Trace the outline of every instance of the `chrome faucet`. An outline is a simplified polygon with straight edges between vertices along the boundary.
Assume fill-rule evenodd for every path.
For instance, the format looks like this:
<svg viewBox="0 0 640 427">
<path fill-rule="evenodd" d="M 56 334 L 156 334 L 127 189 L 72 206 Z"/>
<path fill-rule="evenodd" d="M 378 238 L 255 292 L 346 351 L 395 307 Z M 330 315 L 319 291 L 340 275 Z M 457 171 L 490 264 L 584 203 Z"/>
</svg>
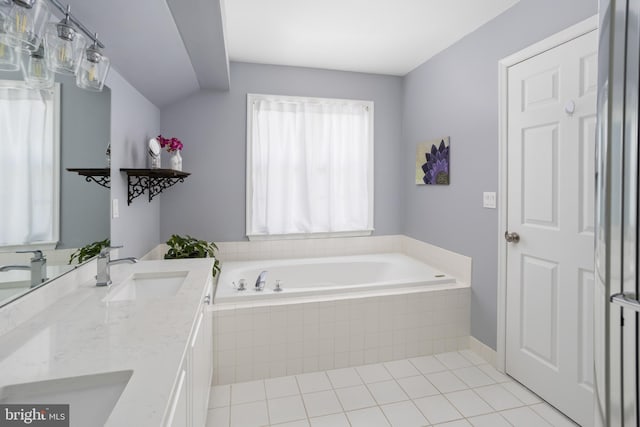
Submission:
<svg viewBox="0 0 640 427">
<path fill-rule="evenodd" d="M 263 290 L 266 283 L 266 276 L 268 272 L 265 270 L 260 273 L 256 281 L 255 286 L 255 290 L 257 291 L 261 291 Z"/>
<path fill-rule="evenodd" d="M 107 286 L 111 284 L 110 271 L 110 266 L 114 264 L 127 263 L 136 263 L 139 261 L 134 257 L 130 257 L 112 260 L 110 258 L 110 251 L 113 249 L 120 248 L 123 246 L 117 246 L 113 247 L 106 247 L 101 250 L 97 258 L 97 265 L 96 286 Z"/>
<path fill-rule="evenodd" d="M 33 253 L 34 255 L 30 260 L 30 265 L 9 265 L 0 267 L 0 272 L 3 272 L 13 270 L 30 270 L 30 287 L 32 288 L 38 286 L 47 280 L 46 273 L 46 259 L 41 250 L 27 250 L 23 251 L 18 251 L 15 253 Z"/>
</svg>

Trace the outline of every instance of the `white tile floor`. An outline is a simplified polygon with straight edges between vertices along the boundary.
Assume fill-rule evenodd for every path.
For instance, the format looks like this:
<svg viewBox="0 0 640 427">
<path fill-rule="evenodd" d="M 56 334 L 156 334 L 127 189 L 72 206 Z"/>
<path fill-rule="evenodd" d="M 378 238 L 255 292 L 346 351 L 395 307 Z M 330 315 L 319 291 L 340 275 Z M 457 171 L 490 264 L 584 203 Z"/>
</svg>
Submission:
<svg viewBox="0 0 640 427">
<path fill-rule="evenodd" d="M 523 386 L 495 370 L 476 354 L 467 350 L 377 364 L 213 387 L 211 391 L 207 427 L 260 427 L 264 426 L 301 427 L 364 427 L 389 426 L 396 427 L 431 426 L 454 427 L 540 427 L 551 426 L 555 427 L 576 426 L 574 423 Z"/>
</svg>

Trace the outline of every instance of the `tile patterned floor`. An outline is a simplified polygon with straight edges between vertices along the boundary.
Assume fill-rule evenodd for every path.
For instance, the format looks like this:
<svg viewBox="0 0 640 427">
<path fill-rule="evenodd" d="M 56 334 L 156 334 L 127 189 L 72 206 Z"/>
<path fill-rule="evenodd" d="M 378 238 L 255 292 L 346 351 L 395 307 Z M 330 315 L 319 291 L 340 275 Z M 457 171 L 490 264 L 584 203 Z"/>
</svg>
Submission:
<svg viewBox="0 0 640 427">
<path fill-rule="evenodd" d="M 375 427 L 379 426 L 406 427 L 436 426 L 449 427 L 576 427 L 574 423 L 523 386 L 497 371 L 471 350 L 464 350 L 391 362 L 212 387 L 208 416 L 207 427 Z"/>
</svg>

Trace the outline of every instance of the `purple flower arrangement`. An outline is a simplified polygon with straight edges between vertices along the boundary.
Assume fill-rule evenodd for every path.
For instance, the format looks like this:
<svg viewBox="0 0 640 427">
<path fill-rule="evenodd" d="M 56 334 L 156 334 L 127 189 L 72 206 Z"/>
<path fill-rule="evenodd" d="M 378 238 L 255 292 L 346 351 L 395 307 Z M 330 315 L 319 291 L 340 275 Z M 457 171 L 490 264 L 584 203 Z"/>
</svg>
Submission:
<svg viewBox="0 0 640 427">
<path fill-rule="evenodd" d="M 431 146 L 431 152 L 425 153 L 426 161 L 422 166 L 424 174 L 423 180 L 425 184 L 442 184 L 446 185 L 449 184 L 449 147 L 445 145 L 445 141 L 443 139 L 437 148 L 435 144 Z"/>
<path fill-rule="evenodd" d="M 162 148 L 166 148 L 168 152 L 182 151 L 183 147 L 183 143 L 178 139 L 174 137 L 170 138 L 171 139 L 162 137 L 162 135 L 158 135 L 156 139 L 158 140 Z"/>
</svg>

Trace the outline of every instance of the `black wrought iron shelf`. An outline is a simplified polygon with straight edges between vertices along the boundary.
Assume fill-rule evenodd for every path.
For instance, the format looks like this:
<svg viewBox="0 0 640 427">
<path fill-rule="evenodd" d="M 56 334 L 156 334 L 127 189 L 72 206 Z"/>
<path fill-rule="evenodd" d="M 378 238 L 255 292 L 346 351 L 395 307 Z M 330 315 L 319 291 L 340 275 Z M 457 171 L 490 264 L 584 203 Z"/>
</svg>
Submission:
<svg viewBox="0 0 640 427">
<path fill-rule="evenodd" d="M 84 177 L 87 182 L 91 182 L 92 181 L 105 188 L 110 188 L 110 168 L 67 168 L 66 170 L 70 172 L 75 172 Z"/>
<path fill-rule="evenodd" d="M 179 182 L 184 182 L 184 179 L 190 175 L 190 173 L 168 169 L 135 169 L 121 168 L 119 171 L 127 173 L 128 187 L 128 206 L 136 198 L 147 192 L 150 203 L 153 198 L 174 185 Z"/>
</svg>

